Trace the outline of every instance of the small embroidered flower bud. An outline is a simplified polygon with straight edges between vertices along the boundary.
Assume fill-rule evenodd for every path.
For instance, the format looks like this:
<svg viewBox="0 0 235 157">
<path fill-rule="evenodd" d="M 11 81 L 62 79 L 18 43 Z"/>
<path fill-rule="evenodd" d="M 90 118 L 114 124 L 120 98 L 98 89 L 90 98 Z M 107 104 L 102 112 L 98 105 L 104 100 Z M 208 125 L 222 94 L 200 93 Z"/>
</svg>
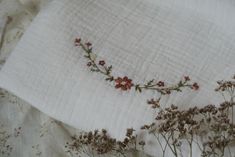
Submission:
<svg viewBox="0 0 235 157">
<path fill-rule="evenodd" d="M 162 81 L 160 81 L 156 84 L 160 87 L 162 87 L 166 84 Z"/>
<path fill-rule="evenodd" d="M 99 61 L 99 65 L 104 66 L 105 65 L 105 61 L 104 60 L 100 60 L 102 61 Z"/>
<path fill-rule="evenodd" d="M 92 46 L 93 45 L 89 42 L 86 42 L 85 44 L 88 48 Z"/>
<path fill-rule="evenodd" d="M 89 67 L 93 64 L 90 62 L 88 62 L 87 65 Z"/>
<path fill-rule="evenodd" d="M 80 46 L 81 44 L 81 38 L 76 38 L 74 42 L 75 44 L 75 46 Z"/>
<path fill-rule="evenodd" d="M 184 77 L 185 81 L 190 81 L 191 80 L 189 76 L 186 76 Z"/>
<path fill-rule="evenodd" d="M 195 82 L 192 86 L 192 89 L 197 90 L 199 89 L 199 85 L 196 83 Z"/>
</svg>

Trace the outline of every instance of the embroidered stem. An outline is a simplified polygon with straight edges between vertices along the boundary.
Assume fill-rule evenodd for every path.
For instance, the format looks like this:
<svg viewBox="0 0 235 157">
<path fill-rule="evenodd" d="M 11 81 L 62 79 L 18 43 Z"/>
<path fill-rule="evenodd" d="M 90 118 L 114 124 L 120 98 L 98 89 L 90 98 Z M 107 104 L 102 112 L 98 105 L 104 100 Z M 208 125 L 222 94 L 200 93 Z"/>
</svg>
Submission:
<svg viewBox="0 0 235 157">
<path fill-rule="evenodd" d="M 175 85 L 174 85 L 167 87 L 163 81 L 152 80 L 146 83 L 141 84 L 133 83 L 131 78 L 130 80 L 127 76 L 121 77 L 114 77 L 112 74 L 112 65 L 108 66 L 104 60 L 96 61 L 97 56 L 92 51 L 92 44 L 89 42 L 83 43 L 81 39 L 82 38 L 76 38 L 74 44 L 75 42 L 75 46 L 80 46 L 85 53 L 85 56 L 88 60 L 87 66 L 90 67 L 91 72 L 96 72 L 101 74 L 105 76 L 105 80 L 107 81 L 114 82 L 115 84 L 115 88 L 120 89 L 124 91 L 130 90 L 133 87 L 135 87 L 135 91 L 142 92 L 142 90 L 152 90 L 157 92 L 161 94 L 162 95 L 167 95 L 171 94 L 171 92 L 175 91 L 179 92 L 183 91 L 181 90 L 186 87 L 194 90 L 198 90 L 199 88 L 198 84 L 196 83 L 190 83 L 190 79 L 187 75 Z"/>
</svg>

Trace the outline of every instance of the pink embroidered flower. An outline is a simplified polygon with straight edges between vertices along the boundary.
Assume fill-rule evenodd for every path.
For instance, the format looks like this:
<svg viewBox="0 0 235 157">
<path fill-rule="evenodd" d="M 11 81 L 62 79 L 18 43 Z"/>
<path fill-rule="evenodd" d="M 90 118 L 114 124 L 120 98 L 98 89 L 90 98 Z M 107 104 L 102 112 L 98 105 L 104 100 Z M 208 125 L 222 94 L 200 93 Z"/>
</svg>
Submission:
<svg viewBox="0 0 235 157">
<path fill-rule="evenodd" d="M 195 82 L 192 86 L 192 89 L 197 90 L 199 89 L 199 85 L 196 83 Z"/>
<path fill-rule="evenodd" d="M 80 46 L 81 42 L 81 38 L 76 38 L 74 42 L 75 44 L 75 46 Z"/>
<path fill-rule="evenodd" d="M 190 81 L 190 77 L 188 76 L 186 76 L 184 77 L 185 81 Z"/>
<path fill-rule="evenodd" d="M 100 60 L 102 61 L 99 61 L 99 65 L 104 66 L 105 65 L 105 61 L 104 60 Z"/>
<path fill-rule="evenodd" d="M 85 44 L 89 49 L 92 45 L 92 43 L 88 42 L 86 42 Z"/>
<path fill-rule="evenodd" d="M 115 88 L 122 88 L 120 89 L 125 91 L 131 89 L 131 88 L 133 85 L 132 80 L 130 79 L 126 76 L 122 78 L 119 77 L 116 79 L 115 80 L 116 85 Z"/>
</svg>

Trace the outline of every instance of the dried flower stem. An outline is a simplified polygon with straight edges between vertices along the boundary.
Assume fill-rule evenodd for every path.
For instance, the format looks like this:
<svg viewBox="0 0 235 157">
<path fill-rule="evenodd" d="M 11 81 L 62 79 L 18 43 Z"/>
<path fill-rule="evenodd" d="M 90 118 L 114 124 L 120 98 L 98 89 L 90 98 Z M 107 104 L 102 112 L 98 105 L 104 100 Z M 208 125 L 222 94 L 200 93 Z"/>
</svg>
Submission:
<svg viewBox="0 0 235 157">
<path fill-rule="evenodd" d="M 152 134 L 156 137 L 158 144 L 159 144 L 162 151 L 162 157 L 165 157 L 166 147 L 167 149 L 169 139 L 168 137 L 167 141 L 163 147 L 163 145 L 161 141 L 159 135 L 161 134 L 156 135 L 156 133 L 154 133 Z"/>
<path fill-rule="evenodd" d="M 229 96 L 230 98 L 229 102 L 230 100 L 231 108 L 231 116 L 232 124 L 234 124 L 234 109 L 235 101 L 234 103 L 235 91 L 235 81 L 218 81 L 217 84 L 218 82 L 218 86 L 215 90 L 220 92 L 224 98 L 226 102 L 226 99 L 224 93 L 227 93 Z M 235 76 L 234 75 L 233 80 L 235 80 Z M 229 112 L 229 107 L 228 110 Z"/>
</svg>

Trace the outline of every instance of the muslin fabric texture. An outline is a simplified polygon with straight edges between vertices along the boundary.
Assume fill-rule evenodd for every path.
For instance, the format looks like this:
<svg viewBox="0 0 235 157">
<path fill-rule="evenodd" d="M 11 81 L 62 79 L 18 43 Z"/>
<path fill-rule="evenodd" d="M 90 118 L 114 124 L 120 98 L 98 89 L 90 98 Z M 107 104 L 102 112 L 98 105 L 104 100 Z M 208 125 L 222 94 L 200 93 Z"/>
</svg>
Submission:
<svg viewBox="0 0 235 157">
<path fill-rule="evenodd" d="M 3 157 L 48 157 L 69 156 L 64 149 L 64 144 L 69 140 L 70 136 L 74 135 L 78 130 L 71 132 L 70 133 L 71 127 L 66 128 L 66 126 L 61 123 L 58 125 L 54 125 L 53 120 L 43 113 L 37 110 L 29 104 L 1 89 L 0 90 L 0 156 Z M 2 67 L 3 61 L 7 59 L 12 50 L 15 46 L 36 13 L 36 10 L 32 10 L 29 12 L 30 8 L 20 4 L 18 0 L 0 0 L 0 37 L 5 33 L 4 37 L 0 39 L 2 43 L 0 50 L 0 67 Z M 16 128 L 18 132 L 19 128 L 21 128 L 19 134 L 16 138 Z M 11 20 L 7 25 L 6 22 L 9 17 Z M 40 3 L 37 6 L 37 8 L 41 8 Z M 44 133 L 43 137 L 40 135 Z"/>
<path fill-rule="evenodd" d="M 204 105 L 221 102 L 213 91 L 216 80 L 225 79 L 233 75 L 235 68 L 235 20 L 230 16 L 235 15 L 234 1 L 210 1 L 205 2 L 193 0 L 163 0 L 102 0 L 98 1 L 92 0 L 55 0 L 38 14 L 7 61 L 0 73 L 0 86 L 20 97 L 38 109 L 54 118 L 77 128 L 87 131 L 104 128 L 115 138 L 120 139 L 124 137 L 126 129 L 132 127 L 138 132 L 143 124 L 151 123 L 155 119 L 154 112 L 146 103 L 147 98 L 158 97 L 158 93 L 150 92 L 137 93 L 133 91 L 123 92 L 115 89 L 112 84 L 105 82 L 103 76 L 90 72 L 86 66 L 86 60 L 83 56 L 84 52 L 73 44 L 74 39 L 79 36 L 85 41 L 93 42 L 93 50 L 100 59 L 105 59 L 107 63 L 113 65 L 113 75 L 118 76 L 127 76 L 137 82 L 146 82 L 153 78 L 165 81 L 170 84 L 177 83 L 184 75 L 188 75 L 201 86 L 197 93 L 188 89 L 181 93 L 175 93 L 169 97 L 164 98 L 163 105 L 167 106 L 173 103 L 183 108 L 187 108 L 193 105 Z M 150 154 L 154 154 L 154 150 L 149 150 Z"/>
</svg>

